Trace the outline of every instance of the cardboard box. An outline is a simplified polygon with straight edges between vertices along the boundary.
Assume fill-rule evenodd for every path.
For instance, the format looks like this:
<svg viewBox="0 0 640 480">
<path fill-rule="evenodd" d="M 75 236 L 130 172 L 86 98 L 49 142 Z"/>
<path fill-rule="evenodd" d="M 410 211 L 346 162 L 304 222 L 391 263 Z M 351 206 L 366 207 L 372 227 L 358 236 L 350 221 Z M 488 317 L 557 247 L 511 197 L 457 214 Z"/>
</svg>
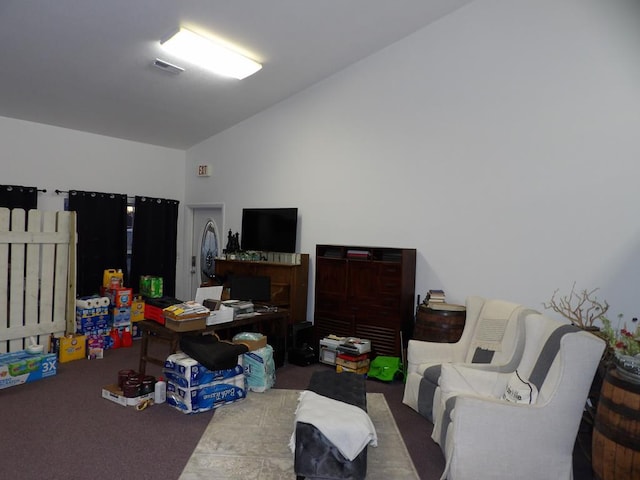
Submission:
<svg viewBox="0 0 640 480">
<path fill-rule="evenodd" d="M 99 315 L 91 317 L 76 318 L 76 333 L 88 335 L 89 334 L 99 334 L 103 335 L 108 333 L 111 328 L 111 318 L 107 315 Z"/>
<path fill-rule="evenodd" d="M 177 320 L 170 317 L 165 317 L 165 327 L 171 330 L 179 332 L 190 331 L 202 330 L 206 328 L 206 321 L 207 317 L 202 317 L 185 319 L 181 319 Z"/>
<path fill-rule="evenodd" d="M 96 309 L 94 308 L 86 308 L 76 307 L 76 319 L 86 318 L 90 318 L 96 315 Z"/>
<path fill-rule="evenodd" d="M 234 317 L 234 309 L 222 306 L 217 310 L 212 310 L 207 318 L 206 323 L 207 326 L 225 323 L 233 321 Z"/>
<path fill-rule="evenodd" d="M 131 311 L 130 307 L 120 307 L 118 308 L 113 308 L 111 314 L 112 312 L 112 326 L 117 328 L 122 327 L 130 326 L 130 321 Z"/>
<path fill-rule="evenodd" d="M 56 375 L 57 371 L 57 364 L 56 355 L 52 353 L 31 354 L 23 350 L 21 351 L 5 353 L 0 354 L 0 389 L 7 388 L 18 385 L 31 382 Z"/>
<path fill-rule="evenodd" d="M 139 321 L 144 320 L 145 307 L 145 303 L 142 296 L 134 296 L 132 300 L 131 307 L 131 322 L 134 323 Z"/>
<path fill-rule="evenodd" d="M 366 368 L 368 372 L 370 362 L 369 358 L 364 359 L 356 361 L 351 360 L 339 354 L 336 359 L 336 365 L 341 366 L 352 371 L 355 371 L 362 368 Z"/>
<path fill-rule="evenodd" d="M 88 359 L 99 359 L 103 358 L 104 354 L 105 346 L 105 336 L 103 335 L 89 334 L 91 335 L 87 335 L 87 341 L 86 346 Z"/>
<path fill-rule="evenodd" d="M 139 290 L 141 294 L 147 297 L 154 298 L 159 298 L 163 296 L 163 278 L 161 277 L 146 275 L 140 276 Z"/>
<path fill-rule="evenodd" d="M 136 406 L 140 403 L 145 400 L 152 399 L 154 396 L 154 392 L 130 398 L 124 396 L 122 391 L 117 384 L 111 384 L 103 387 L 102 390 L 102 397 L 120 405 L 125 406 Z"/>
<path fill-rule="evenodd" d="M 123 307 L 130 307 L 132 302 L 133 296 L 133 292 L 131 288 L 124 287 L 116 288 L 109 288 L 101 287 L 101 294 L 109 298 L 111 308 L 112 307 L 120 308 Z"/>
<path fill-rule="evenodd" d="M 369 366 L 361 367 L 356 369 L 352 369 L 345 367 L 341 365 L 336 365 L 336 371 L 337 373 L 348 372 L 360 374 L 367 374 L 369 370 Z"/>
<path fill-rule="evenodd" d="M 244 373 L 243 360 L 243 356 L 238 356 L 238 363 L 234 368 L 219 370 L 210 370 L 183 352 L 178 352 L 167 357 L 163 369 L 163 376 L 169 381 L 182 388 L 191 388 L 215 382 L 220 382 L 237 376 Z"/>
<path fill-rule="evenodd" d="M 260 349 L 266 347 L 267 343 L 267 337 L 263 335 L 263 336 L 256 340 L 240 338 L 236 339 L 234 336 L 233 343 L 238 344 L 246 345 L 249 349 L 249 351 L 255 351 Z"/>
<path fill-rule="evenodd" d="M 246 381 L 244 373 L 231 378 L 191 388 L 183 388 L 170 381 L 167 382 L 167 403 L 186 414 L 203 412 L 220 407 L 246 398 Z"/>
<path fill-rule="evenodd" d="M 76 334 L 74 335 L 68 335 L 60 338 L 59 347 L 59 362 L 64 363 L 75 360 L 86 358 L 86 336 Z"/>
<path fill-rule="evenodd" d="M 193 301 L 189 301 L 169 306 L 163 309 L 163 314 L 165 318 L 165 327 L 174 331 L 186 331 L 201 330 L 205 328 L 207 319 L 210 313 L 209 309 Z"/>
</svg>

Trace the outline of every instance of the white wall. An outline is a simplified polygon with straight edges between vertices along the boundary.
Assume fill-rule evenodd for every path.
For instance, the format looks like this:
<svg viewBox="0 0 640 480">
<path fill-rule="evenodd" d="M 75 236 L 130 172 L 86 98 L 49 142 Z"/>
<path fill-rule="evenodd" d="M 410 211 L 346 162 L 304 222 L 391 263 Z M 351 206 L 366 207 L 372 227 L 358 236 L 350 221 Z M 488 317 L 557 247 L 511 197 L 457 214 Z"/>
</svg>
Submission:
<svg viewBox="0 0 640 480">
<path fill-rule="evenodd" d="M 184 186 L 185 152 L 177 150 L 154 146 L 29 122 L 0 117 L 0 183 L 33 186 L 48 192 L 39 194 L 38 208 L 44 210 L 60 210 L 64 208 L 64 195 L 56 195 L 55 190 L 80 190 L 106 192 L 174 199 L 184 203 Z M 178 240 L 178 251 L 182 252 L 182 234 Z M 179 272 L 184 269 L 180 257 L 177 263 Z M 182 232 L 182 214 L 179 219 L 179 232 Z"/>
<path fill-rule="evenodd" d="M 241 208 L 259 206 L 298 206 L 301 223 L 300 251 L 313 254 L 317 243 L 417 247 L 417 295 L 431 288 L 444 288 L 450 302 L 463 302 L 466 296 L 475 294 L 514 300 L 541 310 L 556 288 L 567 294 L 575 280 L 578 288 L 600 288 L 598 296 L 612 303 L 611 315 L 640 316 L 640 305 L 636 302 L 640 273 L 640 210 L 637 197 L 640 154 L 640 11 L 633 0 L 480 0 L 288 100 L 190 149 L 187 153 L 186 204 L 225 203 L 227 230 L 240 231 Z M 195 178 L 195 165 L 205 163 L 213 165 L 212 178 Z"/>
</svg>

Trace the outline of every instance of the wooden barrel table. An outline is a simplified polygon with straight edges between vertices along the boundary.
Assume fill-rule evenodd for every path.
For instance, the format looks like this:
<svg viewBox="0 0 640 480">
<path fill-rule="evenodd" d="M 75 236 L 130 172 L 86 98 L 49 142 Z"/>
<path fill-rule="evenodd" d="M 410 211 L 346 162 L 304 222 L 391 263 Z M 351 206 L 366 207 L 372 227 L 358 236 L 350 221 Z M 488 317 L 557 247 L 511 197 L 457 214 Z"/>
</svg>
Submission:
<svg viewBox="0 0 640 480">
<path fill-rule="evenodd" d="M 598 403 L 592 438 L 592 466 L 595 480 L 634 480 L 640 478 L 640 383 L 636 383 L 626 379 L 615 369 L 611 369 L 607 373 L 603 382 L 601 393 Z"/>
<path fill-rule="evenodd" d="M 466 308 L 461 305 L 448 304 L 444 303 L 442 304 L 419 305 L 416 312 L 416 318 L 413 339 L 441 343 L 452 343 L 457 342 L 462 334 L 466 319 Z"/>
</svg>

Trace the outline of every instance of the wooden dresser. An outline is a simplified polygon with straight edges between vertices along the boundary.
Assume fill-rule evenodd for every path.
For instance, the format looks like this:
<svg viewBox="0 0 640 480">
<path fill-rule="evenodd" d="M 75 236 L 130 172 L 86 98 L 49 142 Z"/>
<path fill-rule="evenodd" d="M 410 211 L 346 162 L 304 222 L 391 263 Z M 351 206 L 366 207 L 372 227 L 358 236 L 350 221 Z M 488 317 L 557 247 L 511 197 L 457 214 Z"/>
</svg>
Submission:
<svg viewBox="0 0 640 480">
<path fill-rule="evenodd" d="M 331 245 L 316 245 L 316 269 L 314 323 L 317 341 L 331 334 L 342 336 L 353 336 L 371 340 L 373 351 L 378 355 L 401 356 L 400 331 L 406 342 L 413 326 L 414 312 L 416 249 Z"/>
</svg>

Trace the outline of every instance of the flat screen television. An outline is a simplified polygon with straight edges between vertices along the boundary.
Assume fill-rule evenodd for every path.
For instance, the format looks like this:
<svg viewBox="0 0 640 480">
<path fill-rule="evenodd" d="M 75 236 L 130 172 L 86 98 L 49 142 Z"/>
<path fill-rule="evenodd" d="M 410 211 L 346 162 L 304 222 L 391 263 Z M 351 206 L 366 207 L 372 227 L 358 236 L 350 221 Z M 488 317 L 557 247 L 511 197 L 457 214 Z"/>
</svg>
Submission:
<svg viewBox="0 0 640 480">
<path fill-rule="evenodd" d="M 297 236 L 297 221 L 298 215 L 297 208 L 244 208 L 242 216 L 241 248 L 245 251 L 251 250 L 272 252 L 295 253 Z"/>
</svg>

